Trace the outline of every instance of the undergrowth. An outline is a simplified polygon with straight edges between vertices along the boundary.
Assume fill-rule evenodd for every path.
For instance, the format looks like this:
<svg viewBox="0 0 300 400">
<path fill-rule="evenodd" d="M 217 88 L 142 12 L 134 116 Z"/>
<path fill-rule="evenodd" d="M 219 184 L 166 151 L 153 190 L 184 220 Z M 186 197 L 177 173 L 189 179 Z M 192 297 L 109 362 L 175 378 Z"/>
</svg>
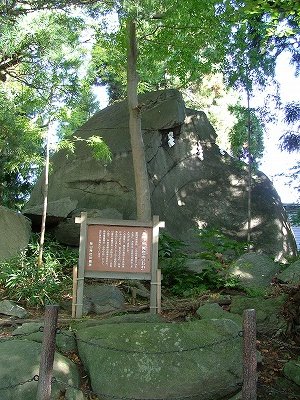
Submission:
<svg viewBox="0 0 300 400">
<path fill-rule="evenodd" d="M 78 251 L 74 249 L 65 247 L 60 244 L 50 236 L 46 236 L 43 257 L 43 263 L 41 267 L 37 266 L 38 253 L 39 249 L 39 235 L 33 234 L 30 242 L 24 251 L 17 256 L 7 261 L 0 263 L 0 286 L 3 292 L 2 296 L 21 303 L 27 306 L 43 306 L 50 303 L 59 302 L 71 292 L 72 282 L 72 266 L 77 263 L 78 257 Z"/>
<path fill-rule="evenodd" d="M 204 294 L 209 291 L 218 290 L 225 288 L 238 288 L 238 279 L 233 277 L 228 277 L 227 271 L 231 260 L 243 254 L 245 250 L 245 243 L 238 242 L 228 237 L 216 229 L 206 229 L 201 231 L 199 235 L 202 251 L 196 255 L 196 259 L 199 259 L 199 266 L 202 265 L 198 272 L 191 271 L 186 267 L 187 255 L 184 251 L 185 247 L 184 242 L 177 240 L 166 234 L 160 235 L 159 248 L 159 262 L 163 275 L 162 286 L 172 294 L 179 297 L 187 297 Z"/>
</svg>

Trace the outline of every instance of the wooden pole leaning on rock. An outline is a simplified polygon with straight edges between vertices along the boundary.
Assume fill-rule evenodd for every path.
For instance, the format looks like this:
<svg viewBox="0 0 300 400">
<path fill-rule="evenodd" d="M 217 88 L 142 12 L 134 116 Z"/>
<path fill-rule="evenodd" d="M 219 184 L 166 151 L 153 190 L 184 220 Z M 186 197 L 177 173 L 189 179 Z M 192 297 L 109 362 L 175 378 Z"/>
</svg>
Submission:
<svg viewBox="0 0 300 400">
<path fill-rule="evenodd" d="M 248 309 L 244 310 L 243 319 L 243 381 L 242 396 L 242 400 L 257 400 L 257 360 L 256 337 L 256 313 L 254 309 Z"/>
<path fill-rule="evenodd" d="M 55 343 L 56 331 L 58 315 L 58 305 L 49 305 L 45 307 L 44 331 L 41 356 L 40 363 L 39 376 L 37 396 L 37 400 L 50 400 L 51 394 L 51 385 L 54 359 L 55 349 Z"/>
</svg>

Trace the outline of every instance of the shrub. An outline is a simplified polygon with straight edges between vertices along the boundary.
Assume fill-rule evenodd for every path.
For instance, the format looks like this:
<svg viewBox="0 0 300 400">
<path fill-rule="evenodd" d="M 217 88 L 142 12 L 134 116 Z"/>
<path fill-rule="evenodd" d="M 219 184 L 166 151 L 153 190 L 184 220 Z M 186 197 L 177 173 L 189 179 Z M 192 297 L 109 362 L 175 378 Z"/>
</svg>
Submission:
<svg viewBox="0 0 300 400">
<path fill-rule="evenodd" d="M 78 251 L 73 249 L 69 249 L 61 245 L 49 236 L 47 236 L 44 247 L 43 265 L 39 268 L 37 265 L 38 252 L 39 246 L 38 235 L 33 235 L 31 240 L 26 249 L 17 256 L 7 261 L 0 263 L 0 284 L 6 297 L 29 306 L 40 306 L 48 303 L 59 302 L 70 292 L 72 285 L 72 266 L 77 263 L 78 255 Z"/>
<path fill-rule="evenodd" d="M 244 243 L 239 243 L 215 230 L 206 230 L 201 232 L 201 237 L 203 240 L 201 244 L 206 250 L 198 254 L 199 258 L 210 260 L 211 262 L 202 272 L 196 273 L 189 271 L 186 267 L 185 263 L 188 255 L 182 251 L 186 245 L 182 242 L 175 239 L 168 235 L 164 234 L 160 236 L 159 249 L 159 261 L 163 274 L 162 286 L 173 294 L 180 297 L 187 297 L 202 294 L 210 290 L 214 290 L 224 288 L 234 288 L 238 286 L 238 278 L 227 278 L 227 266 L 220 257 L 224 251 L 230 249 L 236 257 L 244 252 Z"/>
<path fill-rule="evenodd" d="M 244 254 L 247 248 L 247 243 L 243 241 L 238 241 L 229 237 L 223 233 L 219 229 L 213 228 L 205 228 L 200 230 L 199 235 L 201 247 L 203 249 L 200 254 L 200 258 L 207 259 L 215 261 L 220 261 L 220 259 L 224 262 L 237 258 L 243 254 Z"/>
</svg>

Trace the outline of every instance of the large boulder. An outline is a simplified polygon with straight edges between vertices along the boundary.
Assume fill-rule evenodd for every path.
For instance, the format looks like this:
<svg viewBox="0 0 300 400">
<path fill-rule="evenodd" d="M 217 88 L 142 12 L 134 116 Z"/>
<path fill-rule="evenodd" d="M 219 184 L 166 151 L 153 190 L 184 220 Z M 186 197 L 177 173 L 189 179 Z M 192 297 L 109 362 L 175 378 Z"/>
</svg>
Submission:
<svg viewBox="0 0 300 400">
<path fill-rule="evenodd" d="M 278 279 L 283 282 L 286 283 L 297 285 L 299 285 L 300 283 L 300 260 L 297 260 L 285 269 L 285 270 L 278 274 Z"/>
<path fill-rule="evenodd" d="M 20 340 L 16 339 L 14 340 L 0 342 L 0 378 L 1 400 L 8 400 L 22 399 L 31 400 L 36 400 L 37 396 L 37 382 L 31 378 L 39 374 L 39 370 L 41 350 L 41 344 L 28 340 Z M 79 387 L 79 373 L 75 364 L 64 356 L 56 352 L 55 355 L 53 369 L 53 375 L 60 381 L 52 385 L 52 392 L 51 399 L 56 400 L 61 399 L 61 392 L 64 392 L 68 386 Z"/>
<path fill-rule="evenodd" d="M 0 206 L 0 238 L 1 236 L 0 245 L 0 261 L 3 261 L 17 255 L 18 253 L 26 247 L 29 241 L 31 233 L 31 223 L 29 219 L 25 217 L 21 214 L 13 211 L 5 207 Z"/>
<path fill-rule="evenodd" d="M 93 392 L 102 397 L 111 397 L 115 399 L 131 398 L 140 399 L 148 398 L 159 399 L 187 398 L 192 397 L 196 400 L 217 400 L 227 398 L 237 392 L 242 382 L 242 355 L 240 329 L 234 322 L 226 319 L 213 319 L 174 324 L 170 323 L 140 323 L 104 324 L 83 329 L 77 332 L 77 340 L 80 357 L 89 376 Z"/>
<path fill-rule="evenodd" d="M 174 89 L 149 93 L 139 96 L 142 109 L 142 128 L 151 193 L 152 211 L 165 221 L 167 231 L 175 237 L 189 243 L 191 249 L 199 250 L 200 242 L 197 238 L 197 231 L 204 226 L 221 228 L 227 234 L 240 240 L 245 240 L 247 236 L 247 185 L 248 177 L 247 167 L 220 150 L 216 143 L 216 133 L 204 113 L 186 108 L 180 93 Z M 100 111 L 75 132 L 75 136 L 87 139 L 92 135 L 100 135 L 110 148 L 113 155 L 113 161 L 107 164 L 95 159 L 86 143 L 82 141 L 77 142 L 74 154 L 67 157 L 66 151 L 62 150 L 53 156 L 52 161 L 53 168 L 49 182 L 49 204 L 65 198 L 77 202 L 77 208 L 105 210 L 109 207 L 118 211 L 124 219 L 135 219 L 136 213 L 135 188 L 131 146 L 128 125 L 128 108 L 127 101 L 122 101 Z M 255 245 L 255 250 L 261 250 L 278 258 L 296 253 L 295 242 L 280 199 L 270 181 L 262 172 L 255 172 L 252 177 L 252 240 Z M 41 192 L 42 179 L 40 179 L 34 189 L 25 212 L 33 218 L 32 210 L 42 203 Z M 62 220 L 66 214 L 61 213 Z"/>
<path fill-rule="evenodd" d="M 283 295 L 280 296 L 267 298 L 261 297 L 233 296 L 232 297 L 232 302 L 230 308 L 230 312 L 234 314 L 243 315 L 244 310 L 249 309 L 256 309 L 256 318 L 257 328 L 258 332 L 269 335 L 282 333 L 286 331 L 287 324 L 283 316 L 283 307 L 287 297 Z"/>
<path fill-rule="evenodd" d="M 44 323 L 34 322 L 28 322 L 30 323 L 25 323 L 20 326 L 13 331 L 12 335 L 21 340 L 28 340 L 40 343 L 42 343 L 44 334 L 43 331 Z M 57 351 L 64 353 L 68 353 L 76 351 L 77 347 L 74 334 L 66 329 L 60 329 L 58 333 L 55 338 Z"/>
<path fill-rule="evenodd" d="M 101 314 L 116 311 L 120 311 L 124 309 L 125 305 L 125 300 L 122 291 L 118 287 L 110 285 L 92 284 L 94 285 L 85 285 L 84 291 L 83 304 L 83 314 L 86 315 L 92 313 Z"/>
<path fill-rule="evenodd" d="M 279 264 L 274 262 L 271 258 L 264 254 L 250 253 L 246 253 L 237 259 L 230 267 L 227 274 L 231 277 L 234 277 L 238 279 L 242 287 L 255 290 L 261 288 L 261 289 L 269 287 L 272 281 L 280 271 Z"/>
</svg>

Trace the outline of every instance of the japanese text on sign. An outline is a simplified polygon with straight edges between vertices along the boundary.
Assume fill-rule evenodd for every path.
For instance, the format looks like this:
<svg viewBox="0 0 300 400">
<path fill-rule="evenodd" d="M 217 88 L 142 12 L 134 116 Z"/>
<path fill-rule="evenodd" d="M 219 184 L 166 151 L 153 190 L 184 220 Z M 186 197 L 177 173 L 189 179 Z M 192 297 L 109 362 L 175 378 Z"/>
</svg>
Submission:
<svg viewBox="0 0 300 400">
<path fill-rule="evenodd" d="M 100 271 L 147 273 L 151 272 L 151 256 L 152 228 L 143 227 L 127 226 L 89 225 L 87 235 L 87 256 L 85 269 L 91 271 Z"/>
</svg>

